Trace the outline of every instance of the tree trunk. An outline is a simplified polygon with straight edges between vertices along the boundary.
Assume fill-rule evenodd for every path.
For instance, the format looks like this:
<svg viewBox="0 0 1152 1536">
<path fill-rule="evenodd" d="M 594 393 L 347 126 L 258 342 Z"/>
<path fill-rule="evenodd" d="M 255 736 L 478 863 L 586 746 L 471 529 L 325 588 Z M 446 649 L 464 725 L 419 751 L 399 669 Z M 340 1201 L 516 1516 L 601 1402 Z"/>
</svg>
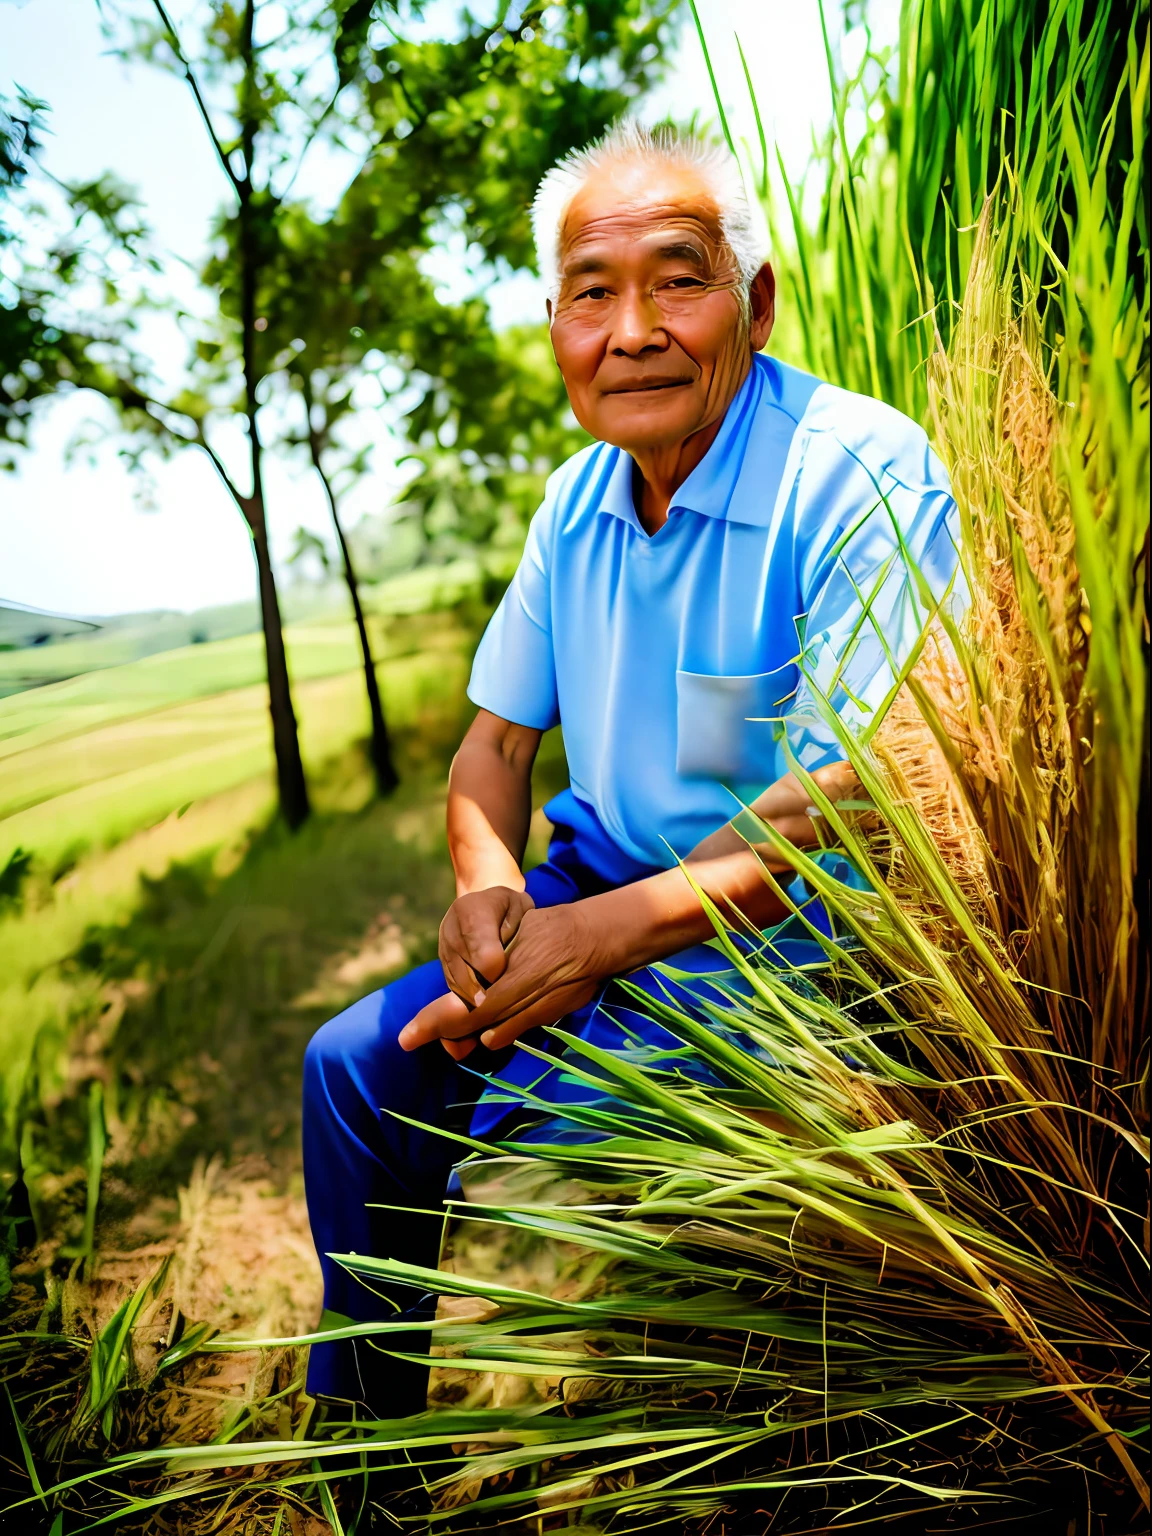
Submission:
<svg viewBox="0 0 1152 1536">
<path fill-rule="evenodd" d="M 254 228 L 253 169 L 260 108 L 254 28 L 256 0 L 245 0 L 241 21 L 240 46 L 243 73 L 239 86 L 239 103 L 241 172 L 233 164 L 234 151 L 226 151 L 216 133 L 193 69 L 187 59 L 163 4 L 156 0 L 154 6 L 194 96 L 204 128 L 237 199 L 241 329 L 246 423 L 250 440 L 251 494 L 243 495 L 208 442 L 201 422 L 196 442 L 206 452 L 249 527 L 257 570 L 280 810 L 293 831 L 309 817 L 310 805 L 300 752 L 276 586 L 270 556 L 262 477 L 261 446 L 257 423 L 259 366 L 255 341 L 257 325 L 257 288 L 262 249 Z"/>
<path fill-rule="evenodd" d="M 370 752 L 379 796 L 386 797 L 392 793 L 399 783 L 394 763 L 390 739 L 382 704 L 371 648 L 350 550 L 342 526 L 332 485 L 322 465 L 319 444 L 309 422 L 309 440 L 313 464 L 323 486 L 341 554 L 344 577 L 350 596 L 361 649 L 366 691 L 371 721 Z"/>
<path fill-rule="evenodd" d="M 266 650 L 270 710 L 281 814 L 294 831 L 309 817 L 310 805 L 299 746 L 297 724 L 292 701 L 280 611 L 270 556 L 262 475 L 262 450 L 257 421 L 259 365 L 256 353 L 257 285 L 260 258 L 259 241 L 255 238 L 252 178 L 256 132 L 256 100 L 254 28 L 255 0 L 247 0 L 242 20 L 241 53 L 244 64 L 240 110 L 244 175 L 235 181 L 239 207 L 240 312 L 245 390 L 245 412 L 250 446 L 251 494 L 242 507 L 251 531 L 258 575 L 262 623 Z"/>
<path fill-rule="evenodd" d="M 296 831 L 310 815 L 310 803 L 299 746 L 297 722 L 293 706 L 278 597 L 270 557 L 265 513 L 261 498 L 253 498 L 245 512 L 252 534 L 253 550 L 257 568 L 262 625 L 265 647 L 269 700 L 280 810 L 289 828 Z"/>
</svg>

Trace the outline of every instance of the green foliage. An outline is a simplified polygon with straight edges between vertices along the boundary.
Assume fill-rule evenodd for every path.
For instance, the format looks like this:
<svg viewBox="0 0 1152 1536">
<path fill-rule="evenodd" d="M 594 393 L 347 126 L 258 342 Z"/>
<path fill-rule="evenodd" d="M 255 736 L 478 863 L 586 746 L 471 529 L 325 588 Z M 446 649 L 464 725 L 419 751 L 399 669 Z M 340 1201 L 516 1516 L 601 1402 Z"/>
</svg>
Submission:
<svg viewBox="0 0 1152 1536">
<path fill-rule="evenodd" d="M 395 245 L 413 249 L 444 209 L 458 212 L 462 227 L 490 261 L 503 260 L 515 269 L 534 265 L 528 209 L 541 175 L 559 156 L 597 136 L 656 76 L 671 5 L 644 0 L 578 2 L 561 6 L 526 5 L 516 25 L 462 16 L 458 39 L 416 43 L 400 39 L 362 55 L 363 104 L 357 121 L 374 145 L 361 175 L 349 192 L 350 203 L 369 209 L 377 233 L 392 232 Z"/>
<path fill-rule="evenodd" d="M 0 469 L 12 469 L 17 452 L 26 446 L 36 404 L 64 389 L 91 386 L 106 376 L 90 352 L 93 341 L 124 335 L 123 324 L 113 317 L 117 291 L 108 258 L 115 249 L 137 250 L 141 232 L 132 198 L 109 177 L 82 187 L 58 187 L 64 210 L 62 228 L 33 195 L 27 179 L 41 146 L 48 110 L 47 103 L 22 94 L 14 104 L 0 97 Z M 77 288 L 98 284 L 110 308 L 103 324 L 89 331 L 70 314 L 67 299 Z"/>
<path fill-rule="evenodd" d="M 433 544 L 477 545 L 490 541 L 516 548 L 542 494 L 544 478 L 561 462 L 589 441 L 569 413 L 562 381 L 553 363 L 547 330 L 541 325 L 516 327 L 488 337 L 468 356 L 448 359 L 450 385 L 442 393 L 430 391 L 408 417 L 416 445 L 409 458 L 420 467 L 416 478 L 405 488 L 405 501 L 417 510 L 425 537 Z"/>
<path fill-rule="evenodd" d="M 1020 177 L 1020 199 L 1013 229 L 1022 278 L 1034 294 L 1062 285 L 1061 306 L 1040 311 L 1046 344 L 1064 353 L 1064 329 L 1079 331 L 1085 320 L 1080 301 L 1065 281 L 1089 209 L 1104 225 L 1090 230 L 1104 260 L 1136 285 L 1138 301 L 1127 322 L 1137 326 L 1147 288 L 1141 253 L 1148 250 L 1147 208 L 1132 192 L 1143 134 L 1137 102 L 1139 69 L 1135 19 L 1143 7 L 1122 3 L 1094 7 L 1075 0 L 1038 7 L 1025 0 L 997 0 L 960 11 L 948 0 L 903 5 L 898 58 L 872 46 L 865 5 L 848 4 L 845 24 L 863 28 L 868 42 L 854 76 L 846 77 L 827 48 L 835 118 L 808 172 L 822 189 L 818 220 L 810 230 L 804 221 L 804 185 L 791 187 L 781 165 L 788 202 L 788 227 L 769 196 L 768 164 L 762 163 L 760 181 L 780 258 L 784 304 L 795 309 L 803 330 L 803 363 L 819 376 L 886 400 L 921 420 L 927 410 L 926 360 L 939 340 L 946 348 L 968 277 L 977 220 L 986 196 L 1003 183 L 1006 165 Z"/>
<path fill-rule="evenodd" d="M 10 188 L 21 183 L 27 175 L 27 159 L 37 146 L 38 119 L 46 104 L 21 92 L 15 105 L 5 100 L 0 105 L 0 186 Z"/>
</svg>

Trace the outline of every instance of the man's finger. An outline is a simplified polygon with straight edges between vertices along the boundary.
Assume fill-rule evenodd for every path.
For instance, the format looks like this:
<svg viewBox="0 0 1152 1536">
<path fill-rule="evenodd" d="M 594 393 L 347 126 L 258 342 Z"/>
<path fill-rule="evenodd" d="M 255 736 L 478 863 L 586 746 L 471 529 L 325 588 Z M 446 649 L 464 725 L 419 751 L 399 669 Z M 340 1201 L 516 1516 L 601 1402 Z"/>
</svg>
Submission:
<svg viewBox="0 0 1152 1536">
<path fill-rule="evenodd" d="M 514 1042 L 530 1029 L 534 1027 L 534 1022 L 527 1019 L 523 1014 L 514 1019 L 484 1032 L 480 1037 L 480 1041 L 489 1051 L 497 1051 Z"/>
<path fill-rule="evenodd" d="M 531 907 L 524 907 L 517 905 L 510 905 L 501 923 L 499 933 L 502 945 L 506 947 L 515 936 L 527 911 L 533 910 Z"/>
<path fill-rule="evenodd" d="M 450 909 L 439 929 L 438 952 L 448 987 L 470 1005 L 474 1006 L 476 993 L 481 990 L 478 982 L 471 975 L 461 953 L 463 945 L 460 929 L 454 912 Z"/>
<path fill-rule="evenodd" d="M 481 929 L 464 929 L 461 936 L 460 951 L 465 961 L 477 975 L 485 977 L 490 984 L 504 973 L 506 965 L 505 950 L 499 932 L 494 923 L 488 923 Z"/>
<path fill-rule="evenodd" d="M 485 962 L 492 966 L 497 975 L 503 968 L 503 946 L 499 937 L 499 921 L 495 911 L 461 909 L 455 903 L 441 924 L 438 949 L 449 985 L 471 1006 L 476 1006 L 476 993 L 486 990 L 479 978 L 491 974 L 485 967 Z"/>
<path fill-rule="evenodd" d="M 467 1006 L 458 996 L 450 992 L 425 1006 L 401 1031 L 398 1037 L 399 1043 L 404 1050 L 411 1051 L 437 1039 L 466 1035 L 473 1032 L 470 1022 L 470 1011 Z"/>
<path fill-rule="evenodd" d="M 441 1044 L 451 1057 L 458 1062 L 464 1059 L 475 1049 L 477 1042 L 474 1038 L 454 1039 L 442 1036 Z"/>
<path fill-rule="evenodd" d="M 469 966 L 458 952 L 449 951 L 447 955 L 441 954 L 441 961 L 446 980 L 451 990 L 471 1007 L 477 1006 L 484 996 L 484 984 Z"/>
</svg>

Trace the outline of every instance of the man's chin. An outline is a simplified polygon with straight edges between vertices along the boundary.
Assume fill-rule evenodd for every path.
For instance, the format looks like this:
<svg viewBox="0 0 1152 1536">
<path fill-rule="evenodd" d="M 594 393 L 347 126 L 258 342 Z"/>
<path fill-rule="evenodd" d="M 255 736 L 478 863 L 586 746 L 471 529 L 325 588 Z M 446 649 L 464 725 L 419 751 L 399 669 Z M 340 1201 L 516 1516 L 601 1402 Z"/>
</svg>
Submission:
<svg viewBox="0 0 1152 1536">
<path fill-rule="evenodd" d="M 602 440 L 633 454 L 651 452 L 671 448 L 687 439 L 703 425 L 702 411 L 688 408 L 693 403 L 679 391 L 636 392 L 613 397 L 611 406 L 600 411 L 594 434 Z"/>
</svg>

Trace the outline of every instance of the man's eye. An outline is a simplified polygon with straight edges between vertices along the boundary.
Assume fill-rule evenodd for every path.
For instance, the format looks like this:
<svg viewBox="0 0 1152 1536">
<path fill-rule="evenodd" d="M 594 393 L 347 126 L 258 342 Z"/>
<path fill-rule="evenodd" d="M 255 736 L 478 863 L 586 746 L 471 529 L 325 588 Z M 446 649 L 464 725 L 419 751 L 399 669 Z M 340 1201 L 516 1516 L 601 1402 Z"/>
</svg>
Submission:
<svg viewBox="0 0 1152 1536">
<path fill-rule="evenodd" d="M 706 286 L 702 280 L 692 276 L 685 275 L 672 279 L 666 286 L 679 290 L 701 288 Z"/>
<path fill-rule="evenodd" d="M 590 299 L 596 301 L 602 300 L 608 297 L 608 290 L 601 286 L 595 286 L 581 292 L 576 296 L 580 299 Z"/>
</svg>

